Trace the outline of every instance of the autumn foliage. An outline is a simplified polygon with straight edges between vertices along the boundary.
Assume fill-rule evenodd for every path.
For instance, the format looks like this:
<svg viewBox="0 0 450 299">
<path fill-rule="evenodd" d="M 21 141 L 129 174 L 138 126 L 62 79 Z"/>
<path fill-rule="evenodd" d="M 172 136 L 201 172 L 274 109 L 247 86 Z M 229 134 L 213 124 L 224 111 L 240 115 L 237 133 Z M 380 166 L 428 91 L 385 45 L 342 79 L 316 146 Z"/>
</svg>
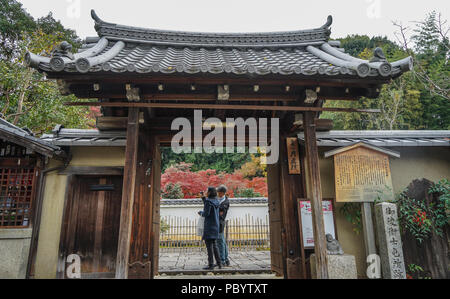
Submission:
<svg viewBox="0 0 450 299">
<path fill-rule="evenodd" d="M 185 163 L 181 163 L 172 166 L 167 169 L 162 176 L 161 182 L 163 193 L 167 186 L 179 185 L 180 186 L 185 198 L 198 198 L 201 191 L 205 191 L 210 186 L 214 186 L 216 187 L 222 184 L 228 187 L 228 197 L 236 197 L 241 189 L 253 189 L 255 193 L 258 193 L 264 197 L 268 197 L 267 184 L 267 179 L 264 177 L 255 177 L 251 179 L 245 177 L 239 170 L 231 174 L 227 173 L 217 173 L 217 171 L 212 169 L 195 172 L 191 171 L 192 164 Z"/>
</svg>

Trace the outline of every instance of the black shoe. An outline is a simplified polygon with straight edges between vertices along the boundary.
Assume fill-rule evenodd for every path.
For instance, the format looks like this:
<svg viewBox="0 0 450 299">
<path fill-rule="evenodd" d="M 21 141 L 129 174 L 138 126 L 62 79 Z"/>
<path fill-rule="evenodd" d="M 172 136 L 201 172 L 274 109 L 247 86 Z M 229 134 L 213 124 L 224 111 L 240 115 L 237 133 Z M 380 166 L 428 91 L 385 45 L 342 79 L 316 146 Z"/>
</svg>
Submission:
<svg viewBox="0 0 450 299">
<path fill-rule="evenodd" d="M 230 262 L 228 259 L 225 263 L 225 264 L 228 268 L 230 266 Z"/>
<path fill-rule="evenodd" d="M 222 269 L 222 264 L 219 263 L 217 266 L 219 269 Z"/>
<path fill-rule="evenodd" d="M 216 265 L 211 265 L 204 267 L 203 270 L 214 270 L 215 266 Z"/>
</svg>

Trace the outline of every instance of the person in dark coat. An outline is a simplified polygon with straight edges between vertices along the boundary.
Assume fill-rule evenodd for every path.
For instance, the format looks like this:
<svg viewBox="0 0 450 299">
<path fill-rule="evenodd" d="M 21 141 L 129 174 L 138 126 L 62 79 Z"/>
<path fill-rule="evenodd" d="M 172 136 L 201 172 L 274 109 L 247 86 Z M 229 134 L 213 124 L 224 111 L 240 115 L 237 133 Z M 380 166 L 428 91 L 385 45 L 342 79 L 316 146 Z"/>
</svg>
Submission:
<svg viewBox="0 0 450 299">
<path fill-rule="evenodd" d="M 226 196 L 227 190 L 227 186 L 222 185 L 217 188 L 218 198 L 220 203 L 219 208 L 219 220 L 220 224 L 219 233 L 218 245 L 219 251 L 221 258 L 222 265 L 230 266 L 230 262 L 228 258 L 228 249 L 225 237 L 224 231 L 226 223 L 226 219 L 228 211 L 230 206 L 230 202 L 227 195 Z"/>
<path fill-rule="evenodd" d="M 204 203 L 204 207 L 203 211 L 199 211 L 199 215 L 205 218 L 204 225 L 203 239 L 206 245 L 208 254 L 208 266 L 203 269 L 206 270 L 214 270 L 215 267 L 214 262 L 214 256 L 218 266 L 221 270 L 221 261 L 219 251 L 217 245 L 217 241 L 219 237 L 219 207 L 220 203 L 217 197 L 217 190 L 213 187 L 209 187 L 207 193 L 207 197 L 201 197 Z"/>
</svg>

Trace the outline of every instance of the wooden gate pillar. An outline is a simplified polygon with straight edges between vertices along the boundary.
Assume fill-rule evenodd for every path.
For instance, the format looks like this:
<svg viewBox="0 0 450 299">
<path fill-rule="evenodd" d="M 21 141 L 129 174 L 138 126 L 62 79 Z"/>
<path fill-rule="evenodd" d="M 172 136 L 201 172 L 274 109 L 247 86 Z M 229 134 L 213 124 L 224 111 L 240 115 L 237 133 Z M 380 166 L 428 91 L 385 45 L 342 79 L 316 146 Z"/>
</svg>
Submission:
<svg viewBox="0 0 450 299">
<path fill-rule="evenodd" d="M 306 159 L 308 183 L 308 197 L 311 202 L 313 226 L 315 245 L 317 279 L 328 279 L 328 267 L 327 258 L 326 237 L 324 225 L 322 205 L 322 195 L 319 163 L 317 142 L 316 138 L 315 117 L 316 112 L 304 112 L 304 133 L 305 137 Z"/>
<path fill-rule="evenodd" d="M 130 251 L 130 244 L 132 224 L 132 218 L 135 188 L 139 134 L 139 108 L 129 108 L 128 114 L 127 131 L 127 138 L 123 184 L 123 188 L 120 218 L 120 226 L 116 266 L 116 279 L 128 279 L 128 266 Z"/>
<path fill-rule="evenodd" d="M 145 128 L 141 128 L 139 134 L 139 143 L 136 176 L 133 213 L 132 226 L 130 244 L 129 269 L 129 273 L 128 278 L 135 279 L 147 279 L 151 278 L 152 254 L 151 238 L 152 226 L 152 189 L 155 187 L 152 182 L 153 176 L 161 174 L 154 171 L 153 166 L 155 158 L 156 146 L 155 136 L 151 135 Z"/>
<path fill-rule="evenodd" d="M 282 218 L 282 225 L 281 233 L 283 246 L 283 265 L 285 278 L 292 279 L 299 279 L 306 278 L 306 274 L 303 270 L 302 252 L 301 247 L 301 234 L 299 230 L 298 219 L 298 214 L 297 199 L 304 196 L 303 184 L 300 183 L 301 177 L 300 175 L 289 175 L 287 140 L 288 135 L 281 132 L 280 141 L 279 177 L 280 187 L 280 202 Z"/>
</svg>

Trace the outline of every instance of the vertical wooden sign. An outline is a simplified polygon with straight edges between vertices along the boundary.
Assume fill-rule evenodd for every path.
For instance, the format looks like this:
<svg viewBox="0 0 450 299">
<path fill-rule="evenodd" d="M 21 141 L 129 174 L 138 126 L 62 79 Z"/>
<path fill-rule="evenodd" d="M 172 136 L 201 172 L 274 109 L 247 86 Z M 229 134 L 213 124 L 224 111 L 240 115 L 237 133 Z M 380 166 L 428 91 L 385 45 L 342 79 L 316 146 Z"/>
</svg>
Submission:
<svg viewBox="0 0 450 299">
<path fill-rule="evenodd" d="M 289 174 L 292 175 L 300 175 L 301 173 L 300 157 L 298 139 L 294 137 L 292 138 L 287 138 L 287 153 L 289 170 Z"/>
</svg>

